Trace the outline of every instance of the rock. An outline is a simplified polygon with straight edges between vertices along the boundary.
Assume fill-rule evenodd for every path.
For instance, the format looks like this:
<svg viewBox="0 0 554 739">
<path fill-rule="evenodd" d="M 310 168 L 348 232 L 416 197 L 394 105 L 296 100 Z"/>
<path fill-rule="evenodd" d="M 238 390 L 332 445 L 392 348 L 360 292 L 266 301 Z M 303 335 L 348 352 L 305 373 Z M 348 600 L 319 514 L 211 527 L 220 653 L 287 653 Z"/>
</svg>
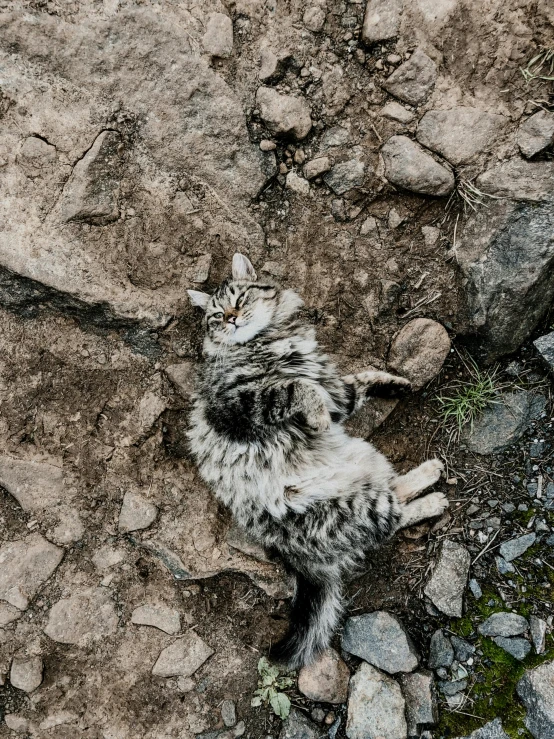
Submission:
<svg viewBox="0 0 554 739">
<path fill-rule="evenodd" d="M 484 411 L 464 437 L 470 451 L 483 455 L 497 454 L 520 439 L 529 427 L 533 419 L 539 418 L 545 407 L 546 402 L 544 396 L 533 394 L 525 390 L 501 393 L 496 402 Z M 502 547 L 499 552 L 507 560 L 512 561 L 502 553 Z"/>
<path fill-rule="evenodd" d="M 454 650 L 450 640 L 441 629 L 435 631 L 431 638 L 428 662 L 428 666 L 433 669 L 441 667 L 450 667 L 454 659 Z"/>
<path fill-rule="evenodd" d="M 114 603 L 107 588 L 101 587 L 86 589 L 60 600 L 51 607 L 44 631 L 54 641 L 66 644 L 75 644 L 84 646 L 92 642 L 100 640 L 115 633 L 118 626 L 118 617 L 115 610 Z"/>
<path fill-rule="evenodd" d="M 400 225 L 406 221 L 406 217 L 399 214 L 395 208 L 391 208 L 388 215 L 388 225 L 391 230 L 397 229 Z"/>
<path fill-rule="evenodd" d="M 62 545 L 68 545 L 73 543 L 82 539 L 85 532 L 85 529 L 80 517 L 78 510 L 65 506 L 60 506 L 55 510 L 58 516 L 59 522 L 55 527 L 47 532 L 47 536 L 57 544 Z"/>
<path fill-rule="evenodd" d="M 36 136 L 28 136 L 23 142 L 17 156 L 18 163 L 29 177 L 38 177 L 47 166 L 51 165 L 55 165 L 57 158 L 56 147 Z"/>
<path fill-rule="evenodd" d="M 429 726 L 437 723 L 439 714 L 437 705 L 433 675 L 429 672 L 424 671 L 400 675 L 398 679 L 406 704 L 406 716 L 408 731 L 408 736 L 419 736 L 421 731 Z"/>
<path fill-rule="evenodd" d="M 341 195 L 355 188 L 363 186 L 365 169 L 364 163 L 356 159 L 352 159 L 335 164 L 323 177 L 325 182 L 337 195 Z"/>
<path fill-rule="evenodd" d="M 288 717 L 283 723 L 281 731 L 279 735 L 279 739 L 320 739 L 321 735 L 321 729 L 309 719 L 301 712 L 294 708 L 292 708 Z"/>
<path fill-rule="evenodd" d="M 511 159 L 494 166 L 479 176 L 476 181 L 476 186 L 485 193 L 498 198 L 505 198 L 520 201 L 527 201 L 533 203 L 554 201 L 554 162 L 549 161 L 539 162 L 529 162 L 517 157 Z"/>
<path fill-rule="evenodd" d="M 259 146 L 261 151 L 266 152 L 274 151 L 276 148 L 276 143 L 270 140 L 264 139 L 265 140 L 261 140 Z"/>
<path fill-rule="evenodd" d="M 350 133 L 347 128 L 336 125 L 326 130 L 322 137 L 320 147 L 323 151 L 324 150 L 330 147 L 342 146 L 346 144 L 350 141 Z"/>
<path fill-rule="evenodd" d="M 0 601 L 0 628 L 8 625 L 19 618 L 23 613 L 17 608 L 4 601 Z"/>
<path fill-rule="evenodd" d="M 528 158 L 533 156 L 547 149 L 554 141 L 554 113 L 546 110 L 541 110 L 525 120 L 519 127 L 517 137 L 518 145 L 522 154 Z"/>
<path fill-rule="evenodd" d="M 492 637 L 496 636 L 507 637 L 519 635 L 528 630 L 529 624 L 525 618 L 517 614 L 508 612 L 499 612 L 491 615 L 478 627 L 478 631 L 483 635 Z"/>
<path fill-rule="evenodd" d="M 470 555 L 465 547 L 453 541 L 446 539 L 443 543 L 437 564 L 431 577 L 424 590 L 425 594 L 442 613 L 450 616 L 461 617 L 463 604 L 463 594 L 466 586 L 470 563 Z"/>
<path fill-rule="evenodd" d="M 166 375 L 175 386 L 181 396 L 187 400 L 191 399 L 194 391 L 195 375 L 195 365 L 191 362 L 184 361 L 176 364 L 170 365 L 165 368 Z"/>
<path fill-rule="evenodd" d="M 43 678 L 43 663 L 40 656 L 28 656 L 24 654 L 16 654 L 13 659 L 10 670 L 10 682 L 13 686 L 29 694 L 41 685 Z"/>
<path fill-rule="evenodd" d="M 316 662 L 301 669 L 298 676 L 298 690 L 309 699 L 315 701 L 336 704 L 344 703 L 347 699 L 350 674 L 348 667 L 336 652 L 332 649 L 327 649 Z"/>
<path fill-rule="evenodd" d="M 418 665 L 419 659 L 413 643 L 399 620 L 389 613 L 382 611 L 377 611 L 372 613 L 352 617 L 347 620 L 342 637 L 342 648 L 347 652 L 362 658 L 367 662 L 391 674 L 399 672 L 412 672 Z"/>
<path fill-rule="evenodd" d="M 178 611 L 163 604 L 159 604 L 153 605 L 147 604 L 134 609 L 131 615 L 131 623 L 138 625 L 143 625 L 152 626 L 171 635 L 177 634 L 181 628 L 180 616 Z"/>
<path fill-rule="evenodd" d="M 19 610 L 25 610 L 36 593 L 43 584 L 54 572 L 62 560 L 64 553 L 62 549 L 49 542 L 38 533 L 33 533 L 23 539 L 3 544 L 0 548 L 0 598 Z"/>
<path fill-rule="evenodd" d="M 506 561 L 510 562 L 519 557 L 529 549 L 536 541 L 536 533 L 531 533 L 502 543 L 500 547 L 500 552 Z"/>
<path fill-rule="evenodd" d="M 447 110 L 431 110 L 425 113 L 418 125 L 416 136 L 418 141 L 424 146 L 442 155 L 453 165 L 459 165 L 473 159 L 475 155 L 492 147 L 496 138 L 508 122 L 504 116 L 486 112 L 475 108 L 467 107 L 457 107 Z"/>
<path fill-rule="evenodd" d="M 418 47 L 412 54 L 410 58 L 396 69 L 383 84 L 385 90 L 402 101 L 413 105 L 417 105 L 426 99 L 434 86 L 437 75 L 437 68 L 435 63 Z"/>
<path fill-rule="evenodd" d="M 227 699 L 222 702 L 221 709 L 221 713 L 222 719 L 226 727 L 231 727 L 235 725 L 237 720 L 235 703 L 231 700 Z"/>
<path fill-rule="evenodd" d="M 535 739 L 550 739 L 554 734 L 554 661 L 549 661 L 531 670 L 526 671 L 524 675 L 517 684 L 517 692 L 527 711 L 525 724 Z"/>
<path fill-rule="evenodd" d="M 392 184 L 420 194 L 443 196 L 448 194 L 454 189 L 455 183 L 454 176 L 450 170 L 440 164 L 418 144 L 405 136 L 393 136 L 386 142 L 381 151 L 385 167 L 385 176 Z"/>
<path fill-rule="evenodd" d="M 380 112 L 381 116 L 397 121 L 404 124 L 407 124 L 414 120 L 415 116 L 413 112 L 408 110 L 397 102 L 395 101 L 391 101 L 382 108 Z"/>
<path fill-rule="evenodd" d="M 260 110 L 260 116 L 266 126 L 273 135 L 282 136 L 289 134 L 293 136 L 297 141 L 306 137 L 312 126 L 309 106 L 305 99 L 289 95 L 279 94 L 275 89 L 267 87 L 260 87 L 256 94 L 256 103 Z"/>
<path fill-rule="evenodd" d="M 405 702 L 398 684 L 391 678 L 380 672 L 369 664 L 362 662 L 356 673 L 351 679 L 350 683 L 346 732 L 347 739 L 407 739 L 407 727 L 405 715 Z"/>
<path fill-rule="evenodd" d="M 503 731 L 501 719 L 498 718 L 493 721 L 488 723 L 481 728 L 476 730 L 470 736 L 460 739 L 509 739 L 508 735 Z"/>
<path fill-rule="evenodd" d="M 306 163 L 303 170 L 305 176 L 308 180 L 313 179 L 327 172 L 331 167 L 331 162 L 329 158 L 325 156 L 316 158 Z"/>
<path fill-rule="evenodd" d="M 475 647 L 471 644 L 465 640 L 455 635 L 451 635 L 451 642 L 454 649 L 455 654 L 457 662 L 465 662 L 473 656 L 475 652 Z"/>
<path fill-rule="evenodd" d="M 403 0 L 368 0 L 366 7 L 362 29 L 362 40 L 367 44 L 372 44 L 376 42 L 383 41 L 397 37 L 399 35 L 401 15 L 403 8 Z"/>
<path fill-rule="evenodd" d="M 543 654 L 545 651 L 545 642 L 547 626 L 546 622 L 540 618 L 532 614 L 529 619 L 531 636 L 534 648 L 537 654 Z"/>
<path fill-rule="evenodd" d="M 215 652 L 193 631 L 189 631 L 181 638 L 162 650 L 152 670 L 152 675 L 163 677 L 181 676 L 185 678 L 189 677 L 197 671 Z"/>
<path fill-rule="evenodd" d="M 469 582 L 469 586 L 472 593 L 476 600 L 478 600 L 483 596 L 482 590 L 477 580 L 472 577 Z"/>
<path fill-rule="evenodd" d="M 362 224 L 360 230 L 360 236 L 366 236 L 369 234 L 377 233 L 377 222 L 375 218 L 370 215 Z"/>
<path fill-rule="evenodd" d="M 508 562 L 502 557 L 497 556 L 495 559 L 498 571 L 501 575 L 506 575 L 515 571 L 515 567 L 510 563 Z"/>
<path fill-rule="evenodd" d="M 69 179 L 64 187 L 61 200 L 61 219 L 67 223 L 72 221 L 86 223 L 97 226 L 105 225 L 118 219 L 119 215 L 118 203 L 120 158 L 121 135 L 115 131 L 104 131 L 98 135 L 92 146 L 82 159 L 77 162 Z"/>
<path fill-rule="evenodd" d="M 552 332 L 536 339 L 533 343 L 546 367 L 552 372 L 554 372 L 554 332 Z"/>
<path fill-rule="evenodd" d="M 492 639 L 497 645 L 506 651 L 517 660 L 522 661 L 525 659 L 531 650 L 531 645 L 528 640 L 521 638 L 508 638 L 499 636 Z"/>
<path fill-rule="evenodd" d="M 427 318 L 417 318 L 407 323 L 395 337 L 390 348 L 388 359 L 388 366 L 411 381 L 413 390 L 419 389 L 436 377 L 450 351 L 451 345 L 449 336 L 445 328 L 437 322 Z"/>
<path fill-rule="evenodd" d="M 61 461 L 54 465 L 54 459 L 40 460 L 22 459 L 6 455 L 0 455 L 0 485 L 8 491 L 25 511 L 39 513 L 45 509 L 55 506 L 62 501 L 64 497 L 63 474 Z"/>
<path fill-rule="evenodd" d="M 29 730 L 29 721 L 25 718 L 17 714 L 4 714 L 4 720 L 8 728 L 15 732 L 27 735 Z"/>
<path fill-rule="evenodd" d="M 554 243 L 551 238 L 554 227 L 554 207 L 548 204 L 534 205 L 512 203 L 503 200 L 491 202 L 487 209 L 480 209 L 469 218 L 455 250 L 455 256 L 467 282 L 465 289 L 471 328 L 483 357 L 490 362 L 503 355 L 514 352 L 534 329 L 554 299 Z"/>
<path fill-rule="evenodd" d="M 442 692 L 446 696 L 455 696 L 461 692 L 465 691 L 467 687 L 467 680 L 463 679 L 462 680 L 448 681 L 443 681 L 439 682 L 439 686 Z"/>
<path fill-rule="evenodd" d="M 308 180 L 301 177 L 292 169 L 286 176 L 286 184 L 287 188 L 299 194 L 304 195 L 308 195 L 310 191 L 310 186 Z"/>
<path fill-rule="evenodd" d="M 303 22 L 306 27 L 309 30 L 315 33 L 320 32 L 323 28 L 325 22 L 326 16 L 325 10 L 319 6 L 313 6 L 308 8 L 304 11 L 303 18 Z"/>
<path fill-rule="evenodd" d="M 224 13 L 210 13 L 206 26 L 206 30 L 202 38 L 202 44 L 206 53 L 216 57 L 227 58 L 233 53 L 233 26 L 231 18 Z"/>
<path fill-rule="evenodd" d="M 434 246 L 439 240 L 440 236 L 440 229 L 436 227 L 430 226 L 423 226 L 421 229 L 425 244 L 425 246 L 429 248 Z"/>
<path fill-rule="evenodd" d="M 122 506 L 120 512 L 118 525 L 120 532 L 125 533 L 148 528 L 156 519 L 158 511 L 157 507 L 140 495 L 128 491 L 124 496 Z"/>
</svg>

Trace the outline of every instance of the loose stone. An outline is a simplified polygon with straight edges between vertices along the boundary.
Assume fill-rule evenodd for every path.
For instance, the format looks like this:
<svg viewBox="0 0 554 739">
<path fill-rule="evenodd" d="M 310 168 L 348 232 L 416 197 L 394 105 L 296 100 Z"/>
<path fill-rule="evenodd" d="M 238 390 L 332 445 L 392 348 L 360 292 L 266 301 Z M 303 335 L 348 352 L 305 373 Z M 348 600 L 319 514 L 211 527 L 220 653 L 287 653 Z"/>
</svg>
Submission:
<svg viewBox="0 0 554 739">
<path fill-rule="evenodd" d="M 478 627 L 478 631 L 485 636 L 496 636 L 507 637 L 519 635 L 527 631 L 530 625 L 525 618 L 515 613 L 505 612 L 499 612 L 491 615 Z"/>
<path fill-rule="evenodd" d="M 369 664 L 362 662 L 356 673 L 352 678 L 350 684 L 346 733 L 348 739 L 407 739 L 407 726 L 405 714 L 405 702 L 398 684 L 391 678 L 380 672 Z"/>
<path fill-rule="evenodd" d="M 185 678 L 189 677 L 197 671 L 201 665 L 214 654 L 214 650 L 209 647 L 194 631 L 189 631 L 185 636 L 162 650 L 152 670 L 152 675 L 163 677 L 181 676 Z"/>
<path fill-rule="evenodd" d="M 369 663 L 391 674 L 399 672 L 410 672 L 418 666 L 418 655 L 412 642 L 400 621 L 392 615 L 383 611 L 376 612 L 352 617 L 347 620 L 342 638 L 342 646 L 345 651 L 360 657 Z"/>
<path fill-rule="evenodd" d="M 128 491 L 124 496 L 119 518 L 119 530 L 124 533 L 147 528 L 155 521 L 158 513 L 157 507 L 142 496 Z"/>
<path fill-rule="evenodd" d="M 451 344 L 449 336 L 445 328 L 439 323 L 430 319 L 418 318 L 407 323 L 395 337 L 391 346 L 388 359 L 388 366 L 411 381 L 414 390 L 420 389 L 439 373 L 450 350 Z"/>
<path fill-rule="evenodd" d="M 523 554 L 532 546 L 533 546 L 536 540 L 536 533 L 531 533 L 508 541 L 501 544 L 499 551 L 506 561 L 510 562 Z"/>
<path fill-rule="evenodd" d="M 54 572 L 63 558 L 63 550 L 48 541 L 38 533 L 34 533 L 23 539 L 7 543 L 0 547 L 0 598 L 19 610 L 25 610 L 40 587 Z"/>
<path fill-rule="evenodd" d="M 316 662 L 301 669 L 298 678 L 298 688 L 300 692 L 311 700 L 335 704 L 344 703 L 347 698 L 350 673 L 345 663 L 333 649 L 327 649 Z"/>
<path fill-rule="evenodd" d="M 527 714 L 524 723 L 535 739 L 551 739 L 554 734 L 554 661 L 550 661 L 526 672 L 517 685 L 517 691 L 520 698 L 527 710 Z"/>
<path fill-rule="evenodd" d="M 418 47 L 413 53 L 410 58 L 396 69 L 383 84 L 384 89 L 402 101 L 413 105 L 417 105 L 426 99 L 435 85 L 437 74 L 436 64 Z"/>
<path fill-rule="evenodd" d="M 179 611 L 162 604 L 154 605 L 147 604 L 134 609 L 131 616 L 131 623 L 138 625 L 143 625 L 152 626 L 172 635 L 178 633 L 181 627 Z"/>
<path fill-rule="evenodd" d="M 392 184 L 417 193 L 438 196 L 448 195 L 454 188 L 455 184 L 454 176 L 451 170 L 440 164 L 426 151 L 419 144 L 404 136 L 393 136 L 386 142 L 381 151 L 385 167 L 385 176 Z"/>
<path fill-rule="evenodd" d="M 466 586 L 470 563 L 470 555 L 466 548 L 460 544 L 447 539 L 443 543 L 436 568 L 424 591 L 427 596 L 438 609 L 447 615 L 458 617 L 462 616 L 463 594 Z"/>
<path fill-rule="evenodd" d="M 525 659 L 531 650 L 531 644 L 525 638 L 509 638 L 498 636 L 500 637 L 494 637 L 493 641 L 500 647 L 506 651 L 517 660 L 522 661 Z"/>
<path fill-rule="evenodd" d="M 428 662 L 429 667 L 433 669 L 441 667 L 450 667 L 454 659 L 454 650 L 450 640 L 440 628 L 432 635 L 430 643 L 430 650 Z"/>
<path fill-rule="evenodd" d="M 13 657 L 10 672 L 10 681 L 13 686 L 25 692 L 30 693 L 41 685 L 43 678 L 43 663 L 40 656 L 27 656 L 24 654 L 18 654 Z"/>
</svg>

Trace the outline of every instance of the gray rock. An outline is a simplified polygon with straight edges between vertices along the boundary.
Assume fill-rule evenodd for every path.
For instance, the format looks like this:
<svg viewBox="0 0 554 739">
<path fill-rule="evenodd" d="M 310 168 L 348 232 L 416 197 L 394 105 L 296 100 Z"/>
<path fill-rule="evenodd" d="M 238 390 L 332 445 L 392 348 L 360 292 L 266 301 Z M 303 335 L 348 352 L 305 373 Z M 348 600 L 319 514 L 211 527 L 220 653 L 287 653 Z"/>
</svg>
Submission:
<svg viewBox="0 0 554 739">
<path fill-rule="evenodd" d="M 554 198 L 554 163 L 550 161 L 536 162 L 528 162 L 518 157 L 514 157 L 491 168 L 477 178 L 476 185 L 484 192 L 498 198 L 506 198 L 521 201 L 528 201 L 533 203 L 544 202 L 552 202 Z"/>
<path fill-rule="evenodd" d="M 206 30 L 202 38 L 202 44 L 206 53 L 216 57 L 227 58 L 232 54 L 233 48 L 233 26 L 231 18 L 226 13 L 210 13 L 206 26 Z"/>
<path fill-rule="evenodd" d="M 315 33 L 319 32 L 323 29 L 326 17 L 326 14 L 324 8 L 317 6 L 313 6 L 308 8 L 304 11 L 303 18 L 303 22 L 306 27 L 309 30 Z"/>
<path fill-rule="evenodd" d="M 473 427 L 464 437 L 469 449 L 478 454 L 497 454 L 520 439 L 529 427 L 532 420 L 538 418 L 544 409 L 546 402 L 545 397 L 541 395 L 535 395 L 525 390 L 513 392 L 505 392 L 499 395 L 497 401 L 483 412 L 481 416 L 475 421 Z M 510 560 L 504 554 L 501 547 L 500 552 L 504 558 Z"/>
<path fill-rule="evenodd" d="M 543 654 L 545 651 L 545 642 L 547 626 L 546 622 L 542 619 L 532 614 L 529 619 L 531 639 L 532 639 L 533 645 L 537 654 Z"/>
<path fill-rule="evenodd" d="M 446 358 L 450 352 L 451 344 L 449 336 L 445 328 L 439 323 L 430 319 L 422 318 L 416 318 L 405 325 L 395 337 L 390 348 L 388 359 L 388 366 L 399 374 L 411 381 L 413 390 L 420 389 L 438 375 Z"/>
<path fill-rule="evenodd" d="M 318 157 L 307 162 L 304 166 L 304 175 L 308 180 L 313 179 L 327 172 L 331 167 L 331 162 L 329 158 L 325 156 L 323 157 Z"/>
<path fill-rule="evenodd" d="M 185 678 L 189 677 L 193 674 L 214 654 L 214 650 L 209 647 L 194 631 L 188 631 L 183 637 L 162 650 L 152 669 L 152 674 L 156 676 L 165 677 L 181 676 Z"/>
<path fill-rule="evenodd" d="M 362 30 L 362 39 L 365 43 L 369 44 L 394 38 L 399 35 L 401 15 L 403 8 L 403 0 L 368 0 L 366 7 Z"/>
<path fill-rule="evenodd" d="M 454 650 L 450 640 L 440 628 L 432 636 L 430 642 L 430 648 L 428 662 L 428 666 L 433 669 L 441 667 L 450 667 L 454 659 Z"/>
<path fill-rule="evenodd" d="M 321 729 L 301 712 L 294 708 L 292 708 L 288 717 L 283 723 L 281 731 L 279 735 L 279 739 L 320 739 L 322 734 Z"/>
<path fill-rule="evenodd" d="M 117 131 L 104 131 L 98 135 L 92 146 L 82 159 L 77 162 L 69 179 L 64 187 L 61 202 L 61 218 L 66 222 L 81 222 L 99 226 L 113 222 L 119 218 L 118 200 L 122 137 Z"/>
<path fill-rule="evenodd" d="M 176 364 L 170 365 L 165 368 L 166 375 L 175 386 L 181 396 L 186 400 L 191 400 L 194 391 L 195 373 L 195 367 L 193 363 L 185 361 Z"/>
<path fill-rule="evenodd" d="M 481 728 L 473 732 L 470 736 L 460 738 L 463 739 L 509 739 L 508 735 L 503 731 L 501 719 L 498 718 L 493 721 L 488 723 Z"/>
<path fill-rule="evenodd" d="M 350 133 L 347 128 L 337 125 L 326 130 L 321 139 L 320 148 L 323 150 L 331 147 L 342 146 L 346 144 L 350 141 Z"/>
<path fill-rule="evenodd" d="M 397 68 L 387 79 L 383 84 L 384 89 L 404 102 L 415 105 L 424 101 L 434 87 L 437 75 L 437 68 L 435 63 L 418 47 L 409 59 Z"/>
<path fill-rule="evenodd" d="M 518 694 L 527 711 L 525 722 L 527 728 L 536 739 L 551 739 L 554 734 L 554 661 L 550 661 L 526 672 L 517 685 Z"/>
<path fill-rule="evenodd" d="M 509 574 L 515 571 L 515 567 L 511 563 L 506 561 L 503 557 L 498 556 L 495 558 L 497 569 L 500 574 L 505 575 Z"/>
<path fill-rule="evenodd" d="M 405 701 L 406 706 L 405 710 L 408 730 L 408 736 L 419 736 L 422 729 L 438 722 L 438 709 L 433 676 L 431 672 L 423 671 L 400 675 L 398 679 Z"/>
<path fill-rule="evenodd" d="M 448 161 L 455 165 L 459 165 L 472 159 L 477 154 L 492 147 L 496 138 L 506 124 L 507 120 L 504 116 L 486 112 L 475 108 L 467 107 L 457 107 L 447 110 L 429 110 L 419 122 L 416 137 L 421 144 L 445 157 Z"/>
<path fill-rule="evenodd" d="M 131 623 L 138 625 L 144 625 L 151 626 L 172 635 L 177 634 L 181 628 L 180 615 L 178 610 L 169 607 L 163 604 L 145 604 L 134 609 L 131 615 Z"/>
<path fill-rule="evenodd" d="M 364 180 L 365 168 L 364 163 L 356 159 L 352 159 L 335 164 L 329 171 L 324 174 L 323 178 L 325 182 L 337 195 L 341 195 L 355 188 L 362 186 Z"/>
<path fill-rule="evenodd" d="M 536 533 L 530 533 L 503 543 L 500 547 L 500 552 L 506 561 L 510 562 L 519 557 L 529 549 L 536 541 Z"/>
<path fill-rule="evenodd" d="M 499 636 L 493 638 L 493 641 L 517 660 L 522 661 L 526 658 L 531 650 L 531 645 L 529 641 L 523 638 L 510 638 Z"/>
<path fill-rule="evenodd" d="M 517 636 L 527 631 L 529 627 L 528 621 L 522 616 L 515 613 L 507 612 L 499 612 L 491 615 L 478 627 L 478 631 L 483 635 L 491 637 L 499 636 L 504 637 Z"/>
<path fill-rule="evenodd" d="M 0 455 L 0 485 L 8 491 L 25 511 L 39 513 L 60 503 L 64 497 L 63 475 L 61 462 L 55 463 L 55 459 L 26 459 L 18 458 L 7 455 Z"/>
<path fill-rule="evenodd" d="M 302 668 L 298 676 L 298 690 L 304 695 L 311 700 L 335 704 L 343 703 L 347 700 L 350 672 L 347 666 L 334 649 L 327 649 L 315 662 Z"/>
<path fill-rule="evenodd" d="M 405 702 L 398 684 L 391 678 L 380 672 L 370 665 L 363 662 L 356 673 L 352 678 L 350 683 L 346 732 L 348 739 L 407 739 L 407 725 L 405 715 Z"/>
<path fill-rule="evenodd" d="M 531 157 L 543 151 L 553 144 L 554 138 L 554 113 L 546 110 L 541 110 L 525 120 L 519 127 L 517 137 L 518 145 L 522 154 L 526 157 Z"/>
<path fill-rule="evenodd" d="M 380 112 L 381 116 L 405 124 L 407 124 L 414 120 L 415 114 L 395 101 L 391 101 L 382 108 Z"/>
<path fill-rule="evenodd" d="M 157 507 L 142 496 L 128 491 L 124 496 L 118 522 L 119 530 L 123 533 L 144 529 L 149 527 L 156 519 L 158 512 Z"/>
<path fill-rule="evenodd" d="M 482 590 L 478 582 L 474 577 L 469 580 L 469 587 L 472 593 L 476 600 L 478 600 L 483 596 Z"/>
<path fill-rule="evenodd" d="M 235 703 L 231 700 L 226 700 L 222 701 L 221 709 L 221 713 L 222 719 L 226 727 L 231 727 L 235 725 L 237 718 L 236 711 L 236 707 Z"/>
<path fill-rule="evenodd" d="M 470 555 L 466 548 L 456 542 L 447 539 L 443 543 L 437 564 L 433 573 L 424 590 L 425 594 L 439 610 L 447 615 L 458 617 L 462 616 L 463 600 L 463 594 L 466 586 L 470 563 Z"/>
<path fill-rule="evenodd" d="M 462 680 L 448 681 L 439 681 L 439 687 L 442 693 L 446 696 L 454 696 L 461 692 L 465 691 L 467 687 L 467 680 L 463 679 Z"/>
<path fill-rule="evenodd" d="M 25 692 L 30 693 L 39 687 L 43 679 L 43 662 L 41 656 L 28 656 L 23 653 L 14 655 L 10 670 L 10 683 L 15 687 Z"/>
<path fill-rule="evenodd" d="M 383 611 L 379 611 L 352 617 L 347 620 L 342 637 L 342 648 L 347 652 L 362 658 L 367 662 L 391 674 L 414 671 L 418 664 L 418 655 L 412 642 L 400 621 L 392 615 Z"/>
<path fill-rule="evenodd" d="M 454 176 L 450 170 L 440 164 L 426 151 L 419 144 L 404 136 L 393 136 L 386 142 L 381 151 L 385 167 L 385 176 L 392 184 L 420 194 L 443 196 L 448 194 L 454 189 L 455 183 Z"/>
<path fill-rule="evenodd" d="M 15 607 L 4 601 L 0 601 L 0 628 L 10 624 L 11 623 L 16 620 L 22 615 L 22 611 Z"/>
<path fill-rule="evenodd" d="M 310 186 L 308 180 L 298 175 L 296 171 L 292 170 L 286 175 L 286 187 L 296 193 L 302 195 L 308 195 L 310 191 Z"/>
<path fill-rule="evenodd" d="M 543 362 L 550 371 L 554 373 L 554 332 L 542 336 L 533 342 Z"/>
<path fill-rule="evenodd" d="M 54 572 L 63 558 L 64 551 L 48 541 L 38 533 L 34 533 L 21 540 L 6 543 L 0 547 L 0 599 L 20 610 L 25 610 L 29 606 L 29 602 L 43 584 Z"/>
<path fill-rule="evenodd" d="M 453 634 L 450 638 L 455 653 L 456 659 L 460 662 L 465 662 L 472 657 L 475 652 L 475 647 L 464 639 L 459 637 Z"/>
<path fill-rule="evenodd" d="M 516 350 L 535 328 L 554 298 L 554 243 L 552 239 L 554 228 L 554 208 L 549 204 L 536 205 L 518 204 L 503 200 L 492 202 L 487 209 L 481 208 L 469 218 L 455 251 L 458 263 L 467 281 L 466 294 L 471 330 L 476 335 L 482 355 L 489 361 Z"/>
<path fill-rule="evenodd" d="M 85 646 L 102 639 L 115 633 L 118 626 L 118 617 L 108 588 L 100 587 L 87 589 L 60 600 L 54 604 L 50 610 L 44 632 L 54 641 L 66 644 L 74 644 Z"/>
<path fill-rule="evenodd" d="M 272 134 L 279 136 L 290 134 L 296 139 L 300 140 L 306 137 L 312 126 L 309 105 L 305 99 L 296 96 L 280 94 L 274 88 L 260 87 L 256 94 L 256 103 L 260 110 L 260 116 L 266 126 Z"/>
</svg>

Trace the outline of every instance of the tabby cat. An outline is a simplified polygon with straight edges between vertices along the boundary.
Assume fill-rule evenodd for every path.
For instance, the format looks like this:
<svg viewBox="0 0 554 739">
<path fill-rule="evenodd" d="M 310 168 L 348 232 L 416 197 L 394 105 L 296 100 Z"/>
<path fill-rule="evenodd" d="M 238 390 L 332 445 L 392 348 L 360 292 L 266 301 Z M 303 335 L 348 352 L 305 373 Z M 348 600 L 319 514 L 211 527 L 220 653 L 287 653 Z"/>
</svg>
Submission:
<svg viewBox="0 0 554 739">
<path fill-rule="evenodd" d="M 272 282 L 259 280 L 250 261 L 241 254 L 233 255 L 232 278 L 223 282 L 212 295 L 190 290 L 191 302 L 205 311 L 204 361 L 192 414 L 189 441 L 200 473 L 216 495 L 231 511 L 239 525 L 270 552 L 276 554 L 295 575 L 297 583 L 288 635 L 273 650 L 273 656 L 296 668 L 313 661 L 328 645 L 342 613 L 342 580 L 362 571 L 367 552 L 402 528 L 441 514 L 449 504 L 445 496 L 437 492 L 416 499 L 420 493 L 439 479 L 444 465 L 437 459 L 429 460 L 405 475 L 397 476 L 388 460 L 367 441 L 347 435 L 342 424 L 370 397 L 389 397 L 409 389 L 409 381 L 382 371 L 370 370 L 342 377 L 317 344 L 313 328 L 303 323 L 297 315 L 303 301 L 292 289 L 281 289 Z"/>
</svg>

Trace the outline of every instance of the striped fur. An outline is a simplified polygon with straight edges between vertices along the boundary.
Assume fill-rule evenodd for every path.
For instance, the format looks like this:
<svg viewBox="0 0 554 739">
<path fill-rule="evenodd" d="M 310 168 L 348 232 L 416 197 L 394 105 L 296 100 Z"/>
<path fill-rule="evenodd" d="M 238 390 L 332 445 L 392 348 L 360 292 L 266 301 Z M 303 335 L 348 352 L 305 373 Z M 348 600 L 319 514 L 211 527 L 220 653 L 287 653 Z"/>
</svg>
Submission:
<svg viewBox="0 0 554 739">
<path fill-rule="evenodd" d="M 404 481 L 403 493 L 408 501 L 407 484 L 430 485 L 440 476 L 441 463 L 429 461 L 424 475 L 399 478 L 385 457 L 366 441 L 348 436 L 341 424 L 372 395 L 390 395 L 409 389 L 408 381 L 382 372 L 369 371 L 341 378 L 316 341 L 313 329 L 297 319 L 301 300 L 294 292 L 257 280 L 254 269 L 245 257 L 234 255 L 232 280 L 224 282 L 212 296 L 194 292 L 190 299 L 205 309 L 204 361 L 188 439 L 202 477 L 250 535 L 279 556 L 297 576 L 298 587 L 292 611 L 291 633 L 275 652 L 294 668 L 310 662 L 328 645 L 342 613 L 341 582 L 362 569 L 368 552 L 403 526 L 440 513 L 447 506 L 441 493 L 403 505 L 395 492 L 395 481 Z"/>
</svg>

